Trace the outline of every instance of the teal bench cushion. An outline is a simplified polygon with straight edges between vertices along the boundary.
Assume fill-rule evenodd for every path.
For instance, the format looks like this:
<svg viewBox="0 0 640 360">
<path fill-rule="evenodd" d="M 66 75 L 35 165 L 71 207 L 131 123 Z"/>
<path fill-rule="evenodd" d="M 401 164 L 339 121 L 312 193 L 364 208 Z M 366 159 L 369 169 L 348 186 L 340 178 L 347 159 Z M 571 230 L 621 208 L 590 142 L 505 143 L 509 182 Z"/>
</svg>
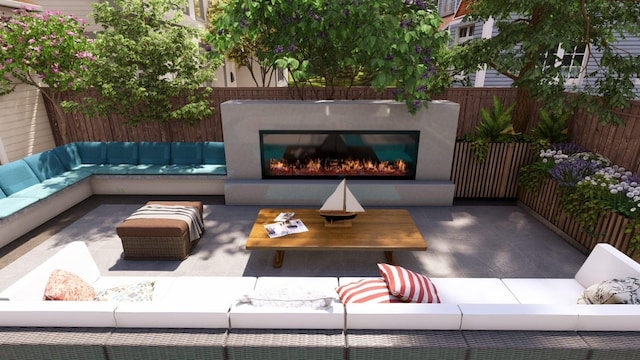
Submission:
<svg viewBox="0 0 640 360">
<path fill-rule="evenodd" d="M 138 145 L 138 164 L 147 165 L 169 165 L 171 161 L 171 147 L 170 143 L 164 142 L 140 142 Z"/>
<path fill-rule="evenodd" d="M 0 166 L 0 187 L 5 194 L 9 196 L 29 187 L 40 183 L 39 179 L 33 171 L 23 159 L 5 164 Z"/>
<path fill-rule="evenodd" d="M 138 143 L 134 142 L 107 142 L 107 159 L 106 163 L 114 165 L 117 164 L 138 164 Z"/>
<path fill-rule="evenodd" d="M 202 164 L 202 142 L 172 142 L 171 145 L 171 164 L 176 165 L 185 165 Z"/>
<path fill-rule="evenodd" d="M 75 143 L 82 162 L 84 164 L 105 164 L 107 161 L 107 144 L 103 142 L 90 142 L 83 141 Z"/>
<path fill-rule="evenodd" d="M 39 200 L 38 198 L 28 197 L 5 197 L 0 199 L 0 219 L 5 218 L 31 205 Z"/>
<path fill-rule="evenodd" d="M 1 188 L 0 190 L 0 199 L 4 198 L 8 197 L 7 196 Z"/>
<path fill-rule="evenodd" d="M 208 141 L 203 143 L 203 164 L 222 165 L 226 164 L 225 151 L 223 142 L 212 142 Z"/>
<path fill-rule="evenodd" d="M 38 177 L 39 181 L 43 181 L 47 179 L 61 174 L 66 171 L 65 167 L 53 151 L 44 151 L 44 152 L 25 157 L 24 160 Z"/>
<path fill-rule="evenodd" d="M 81 160 L 76 143 L 70 143 L 63 145 L 59 146 L 51 150 L 59 159 L 67 171 L 75 169 L 81 165 Z"/>
</svg>

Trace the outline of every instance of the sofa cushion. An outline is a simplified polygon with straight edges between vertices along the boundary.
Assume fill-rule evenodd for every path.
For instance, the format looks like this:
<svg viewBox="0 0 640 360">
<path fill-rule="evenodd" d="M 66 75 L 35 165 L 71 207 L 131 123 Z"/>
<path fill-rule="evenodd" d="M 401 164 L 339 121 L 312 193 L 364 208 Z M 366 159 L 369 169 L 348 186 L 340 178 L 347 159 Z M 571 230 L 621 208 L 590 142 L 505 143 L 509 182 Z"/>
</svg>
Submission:
<svg viewBox="0 0 640 360">
<path fill-rule="evenodd" d="M 0 219 L 7 217 L 21 210 L 38 201 L 40 199 L 33 197 L 4 197 L 0 196 Z"/>
<path fill-rule="evenodd" d="M 107 143 L 107 163 L 112 165 L 121 164 L 138 164 L 138 142 L 123 142 L 113 141 Z"/>
<path fill-rule="evenodd" d="M 223 142 L 216 142 L 208 141 L 203 143 L 203 164 L 222 165 L 226 164 L 226 161 Z"/>
<path fill-rule="evenodd" d="M 171 160 L 171 147 L 170 143 L 166 142 L 140 142 L 138 145 L 138 164 L 147 165 L 166 165 L 170 164 Z"/>
<path fill-rule="evenodd" d="M 573 278 L 510 278 L 501 280 L 521 304 L 575 304 L 578 297 L 584 292 L 584 287 Z"/>
<path fill-rule="evenodd" d="M 435 286 L 428 277 L 414 272 L 403 267 L 380 263 L 378 266 L 379 272 L 385 281 L 390 293 L 395 296 L 406 302 L 425 303 L 440 303 L 437 290 Z"/>
<path fill-rule="evenodd" d="M 101 290 L 95 294 L 95 300 L 100 301 L 115 301 L 119 302 L 128 301 L 152 301 L 155 282 L 153 281 L 144 281 L 136 283 L 122 285 Z"/>
<path fill-rule="evenodd" d="M 40 182 L 37 176 L 24 160 L 18 160 L 0 166 L 0 187 L 7 196 L 11 195 L 27 188 Z"/>
<path fill-rule="evenodd" d="M 626 277 L 624 278 L 612 279 L 601 282 L 588 287 L 578 299 L 578 304 L 640 304 L 640 279 L 636 277 Z"/>
<path fill-rule="evenodd" d="M 76 142 L 77 149 L 83 164 L 105 164 L 107 161 L 107 144 L 103 142 L 98 142 L 82 141 L 80 142 Z"/>
<path fill-rule="evenodd" d="M 456 304 L 518 304 L 518 300 L 501 280 L 496 278 L 438 278 L 432 277 L 431 280 L 438 289 L 438 293 L 441 303 Z"/>
<path fill-rule="evenodd" d="M 81 165 L 81 160 L 76 143 L 69 143 L 55 148 L 51 150 L 59 159 L 67 171 L 72 170 L 76 168 Z"/>
<path fill-rule="evenodd" d="M 53 151 L 47 151 L 40 153 L 25 157 L 24 160 L 34 172 L 40 181 L 44 181 L 45 180 L 61 174 L 67 170 Z"/>
<path fill-rule="evenodd" d="M 84 301 L 90 301 L 94 300 L 96 294 L 94 288 L 80 277 L 73 273 L 65 270 L 55 269 L 52 272 L 46 285 L 43 297 L 44 300 Z"/>
<path fill-rule="evenodd" d="M 75 241 L 65 245 L 62 249 L 15 282 L 6 289 L 0 293 L 0 297 L 4 297 L 18 301 L 41 301 L 43 297 L 43 292 L 51 274 L 56 269 L 61 269 L 74 273 L 96 288 L 95 283 L 100 277 L 100 272 L 85 243 L 80 241 Z M 56 246 L 63 246 L 60 243 Z"/>
<path fill-rule="evenodd" d="M 603 281 L 616 278 L 620 278 L 632 276 L 636 277 L 640 277 L 640 264 L 609 244 L 603 243 L 599 243 L 594 248 L 576 274 L 575 279 L 585 288 Z"/>
<path fill-rule="evenodd" d="M 398 303 L 403 302 L 401 299 L 393 295 L 389 290 L 385 281 L 381 278 L 371 278 L 369 279 L 362 279 L 354 282 L 342 284 L 336 289 L 340 299 L 343 304 L 358 303 Z"/>
<path fill-rule="evenodd" d="M 303 288 L 276 288 L 274 289 L 266 288 L 255 290 L 250 293 L 243 296 L 239 299 L 239 303 L 246 303 L 258 307 L 302 308 L 319 309 L 325 309 L 331 306 L 335 302 L 334 294 L 326 294 L 322 291 L 317 289 Z"/>
<path fill-rule="evenodd" d="M 185 165 L 202 164 L 202 143 L 198 142 L 171 142 L 171 164 L 178 165 Z"/>
</svg>

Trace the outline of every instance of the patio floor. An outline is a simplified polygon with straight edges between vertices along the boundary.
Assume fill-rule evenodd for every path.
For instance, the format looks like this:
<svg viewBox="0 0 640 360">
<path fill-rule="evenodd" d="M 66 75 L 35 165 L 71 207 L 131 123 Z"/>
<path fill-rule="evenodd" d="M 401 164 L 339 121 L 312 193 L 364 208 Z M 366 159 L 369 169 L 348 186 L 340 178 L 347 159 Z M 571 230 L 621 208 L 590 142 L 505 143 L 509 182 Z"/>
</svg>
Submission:
<svg viewBox="0 0 640 360">
<path fill-rule="evenodd" d="M 274 251 L 248 251 L 243 247 L 259 209 L 257 206 L 226 206 L 222 196 L 189 197 L 145 196 L 93 196 L 0 250 L 0 290 L 5 288 L 71 241 L 81 240 L 86 242 L 103 275 L 148 275 L 163 276 L 180 275 L 215 276 L 377 276 L 376 263 L 385 261 L 383 252 L 354 251 L 350 252 L 328 251 L 309 251 L 287 252 L 282 268 L 272 268 Z M 408 207 L 410 213 L 427 242 L 428 250 L 424 252 L 394 252 L 397 264 L 433 277 L 494 277 L 503 278 L 526 277 L 564 278 L 573 276 L 587 256 L 550 230 L 513 202 L 475 202 L 457 202 L 451 207 Z M 189 258 L 183 261 L 132 261 L 123 259 L 121 242 L 115 231 L 115 226 L 147 201 L 160 199 L 203 200 L 206 232 Z"/>
</svg>

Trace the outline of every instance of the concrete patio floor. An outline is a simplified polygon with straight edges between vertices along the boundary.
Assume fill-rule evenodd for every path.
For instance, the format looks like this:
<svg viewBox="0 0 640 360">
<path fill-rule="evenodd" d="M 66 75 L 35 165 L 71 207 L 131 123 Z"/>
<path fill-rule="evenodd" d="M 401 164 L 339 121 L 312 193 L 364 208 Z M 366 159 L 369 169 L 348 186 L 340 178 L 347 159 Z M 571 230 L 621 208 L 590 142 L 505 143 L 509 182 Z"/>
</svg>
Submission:
<svg viewBox="0 0 640 360">
<path fill-rule="evenodd" d="M 224 206 L 224 198 L 220 196 L 197 197 L 139 196 L 93 196 L 0 250 L 0 290 L 5 288 L 71 241 L 81 240 L 86 242 L 103 275 L 149 275 L 164 276 L 179 275 L 214 276 L 377 276 L 376 263 L 385 261 L 382 251 L 355 251 L 351 252 L 329 251 L 310 251 L 286 252 L 282 268 L 272 268 L 274 251 L 249 251 L 243 248 L 260 206 Z M 503 278 L 526 277 L 561 278 L 572 277 L 586 258 L 585 254 L 547 228 L 523 209 L 511 202 L 457 202 L 451 207 L 408 207 L 410 213 L 427 242 L 428 250 L 423 252 L 394 252 L 397 264 L 433 277 L 492 277 Z M 147 201 L 160 199 L 203 200 L 206 232 L 189 258 L 183 261 L 132 261 L 123 259 L 121 242 L 115 231 L 115 226 Z"/>
</svg>

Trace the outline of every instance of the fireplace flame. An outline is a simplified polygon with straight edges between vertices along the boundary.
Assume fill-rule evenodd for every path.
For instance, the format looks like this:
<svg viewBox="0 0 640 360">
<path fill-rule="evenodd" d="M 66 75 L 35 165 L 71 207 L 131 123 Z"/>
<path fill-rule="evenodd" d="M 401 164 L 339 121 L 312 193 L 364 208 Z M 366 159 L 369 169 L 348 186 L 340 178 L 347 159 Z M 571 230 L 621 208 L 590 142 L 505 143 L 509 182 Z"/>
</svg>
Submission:
<svg viewBox="0 0 640 360">
<path fill-rule="evenodd" d="M 269 166 L 270 174 L 276 176 L 406 176 L 408 171 L 407 164 L 404 160 L 398 159 L 392 162 L 388 161 L 382 161 L 378 162 L 368 159 L 361 160 L 351 159 L 330 159 L 323 162 L 321 159 L 310 159 L 304 165 L 298 161 L 292 164 L 282 159 L 270 159 Z"/>
</svg>

